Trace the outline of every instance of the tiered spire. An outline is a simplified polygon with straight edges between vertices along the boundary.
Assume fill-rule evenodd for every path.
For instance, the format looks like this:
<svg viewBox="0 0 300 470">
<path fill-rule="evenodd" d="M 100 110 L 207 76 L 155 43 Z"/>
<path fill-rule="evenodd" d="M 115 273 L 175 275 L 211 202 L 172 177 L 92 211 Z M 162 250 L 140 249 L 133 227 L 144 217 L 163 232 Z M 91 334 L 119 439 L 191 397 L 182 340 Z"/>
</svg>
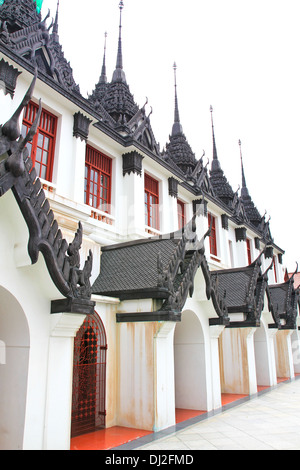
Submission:
<svg viewBox="0 0 300 470">
<path fill-rule="evenodd" d="M 98 108 L 105 94 L 107 87 L 106 63 L 106 48 L 107 32 L 105 32 L 104 50 L 102 67 L 101 72 L 101 74 L 98 83 L 96 84 L 91 96 L 89 96 L 89 100 L 92 102 L 96 109 Z"/>
<path fill-rule="evenodd" d="M 58 27 L 58 23 L 59 5 L 59 0 L 57 0 L 57 6 L 55 19 L 52 30 L 52 38 L 54 42 L 58 42 L 59 43 Z"/>
<path fill-rule="evenodd" d="M 176 74 L 177 70 L 177 66 L 175 62 L 174 61 L 173 69 L 174 69 L 175 97 L 175 101 L 174 118 L 174 122 L 172 130 L 172 136 L 180 134 L 184 133 L 182 127 L 180 123 L 179 110 L 178 104 L 177 87 L 177 76 Z"/>
<path fill-rule="evenodd" d="M 242 198 L 247 197 L 249 197 L 249 194 L 248 189 L 246 183 L 245 175 L 244 170 L 243 159 L 241 145 L 241 140 L 239 140 L 240 154 L 241 165 L 242 179 L 242 183 L 241 194 Z"/>
<path fill-rule="evenodd" d="M 211 118 L 212 129 L 213 147 L 213 156 L 212 167 L 212 171 L 215 170 L 220 169 L 220 164 L 218 158 L 216 144 L 214 128 L 213 115 L 213 108 L 214 107 L 210 106 Z"/>
<path fill-rule="evenodd" d="M 120 14 L 119 32 L 118 49 L 116 67 L 116 68 L 113 74 L 112 81 L 121 81 L 125 83 L 126 83 L 126 78 L 125 74 L 123 70 L 123 65 L 122 44 L 122 10 L 123 12 L 124 4 L 122 0 L 121 0 L 119 4 Z"/>
<path fill-rule="evenodd" d="M 214 107 L 210 106 L 211 120 L 212 128 L 213 150 L 213 157 L 210 174 L 210 180 L 215 193 L 220 199 L 228 205 L 232 203 L 234 197 L 234 193 L 231 187 L 226 178 L 222 169 L 218 158 L 214 127 L 213 114 L 213 108 Z"/>
<path fill-rule="evenodd" d="M 103 57 L 103 61 L 102 68 L 101 72 L 100 81 L 101 84 L 105 84 L 107 83 L 106 68 L 106 46 L 107 36 L 107 32 L 105 32 L 104 52 Z"/>
<path fill-rule="evenodd" d="M 172 128 L 172 132 L 170 138 L 170 142 L 166 146 L 165 158 L 170 161 L 176 164 L 182 171 L 186 176 L 191 176 L 196 166 L 197 162 L 195 156 L 191 148 L 184 135 L 182 126 L 180 122 L 179 113 L 178 101 L 177 88 L 177 66 L 175 62 L 173 66 L 174 74 L 175 98 L 174 121 Z"/>
<path fill-rule="evenodd" d="M 121 0 L 119 4 L 120 14 L 118 48 L 116 65 L 111 82 L 107 84 L 105 63 L 106 57 L 106 44 L 105 42 L 104 56 L 101 75 L 99 81 L 90 97 L 90 100 L 97 109 L 100 103 L 103 107 L 118 125 L 123 126 L 127 124 L 138 111 L 138 108 L 130 91 L 126 79 L 125 73 L 123 69 L 122 42 L 122 14 L 124 6 L 124 2 Z"/>
<path fill-rule="evenodd" d="M 247 216 L 251 223 L 252 223 L 256 226 L 259 226 L 261 224 L 262 218 L 256 207 L 253 202 L 248 190 L 246 183 L 243 160 L 241 144 L 241 140 L 239 140 L 240 153 L 241 165 L 242 179 L 241 198 L 243 202 Z"/>
</svg>

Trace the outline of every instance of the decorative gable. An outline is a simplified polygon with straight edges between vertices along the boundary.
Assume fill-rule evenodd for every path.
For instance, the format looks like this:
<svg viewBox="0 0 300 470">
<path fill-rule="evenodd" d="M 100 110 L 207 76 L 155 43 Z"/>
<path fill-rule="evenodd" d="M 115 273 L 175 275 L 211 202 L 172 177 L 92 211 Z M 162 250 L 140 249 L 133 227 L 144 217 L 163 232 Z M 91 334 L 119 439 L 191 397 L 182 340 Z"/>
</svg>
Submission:
<svg viewBox="0 0 300 470">
<path fill-rule="evenodd" d="M 0 18 L 2 21 L 0 29 L 0 43 L 3 43 L 18 55 L 32 63 L 40 72 L 54 80 L 69 91 L 72 92 L 80 93 L 79 87 L 75 82 L 72 69 L 69 62 L 65 59 L 63 51 L 58 39 L 57 33 L 50 34 L 50 31 L 53 26 L 53 20 L 48 28 L 46 22 L 50 15 L 50 13 L 41 21 L 40 15 L 36 13 L 31 15 L 24 15 L 23 21 L 20 21 L 20 12 L 12 8 L 3 10 L 4 4 L 0 11 Z M 34 6 L 32 1 L 28 2 L 27 3 Z M 27 10 L 31 12 L 29 5 Z M 55 23 L 56 29 L 58 25 Z"/>
</svg>

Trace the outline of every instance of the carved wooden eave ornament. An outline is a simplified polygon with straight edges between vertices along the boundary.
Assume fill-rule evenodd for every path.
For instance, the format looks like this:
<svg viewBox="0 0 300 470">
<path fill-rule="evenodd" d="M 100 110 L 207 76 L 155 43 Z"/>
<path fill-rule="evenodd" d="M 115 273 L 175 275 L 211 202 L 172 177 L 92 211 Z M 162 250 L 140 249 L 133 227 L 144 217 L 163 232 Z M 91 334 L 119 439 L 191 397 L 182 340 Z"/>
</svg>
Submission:
<svg viewBox="0 0 300 470">
<path fill-rule="evenodd" d="M 91 302 L 91 291 L 90 280 L 93 258 L 90 250 L 83 269 L 80 269 L 80 250 L 82 242 L 82 226 L 80 222 L 73 241 L 70 245 L 63 237 L 45 194 L 40 181 L 32 164 L 26 145 L 32 138 L 36 132 L 41 113 L 41 102 L 35 121 L 25 138 L 21 135 L 19 125 L 19 118 L 22 111 L 31 99 L 37 75 L 37 71 L 33 80 L 22 102 L 14 114 L 4 125 L 0 126 L 0 198 L 11 188 L 29 230 L 28 252 L 33 265 L 38 261 L 39 253 L 43 254 L 49 274 L 53 282 L 62 295 L 64 299 L 52 302 L 51 313 L 70 312 L 74 313 L 91 314 L 94 310 L 94 302 Z"/>
<path fill-rule="evenodd" d="M 256 327 L 260 326 L 261 316 L 264 306 L 265 293 L 269 294 L 268 281 L 268 272 L 272 267 L 273 261 L 266 271 L 262 272 L 261 268 L 264 249 L 261 252 L 256 260 L 251 265 L 240 268 L 235 268 L 223 270 L 215 271 L 212 274 L 216 287 L 220 297 L 225 296 L 229 315 L 233 313 L 230 323 L 228 327 L 232 328 L 249 327 Z M 279 325 L 279 318 L 274 310 L 270 309 L 274 320 L 274 324 Z M 235 320 L 234 313 L 244 313 L 244 320 Z"/>
<path fill-rule="evenodd" d="M 212 300 L 213 305 L 218 317 L 213 319 L 211 324 L 220 324 L 225 325 L 229 323 L 225 300 L 219 296 L 209 270 L 208 264 L 205 257 L 204 240 L 209 235 L 211 227 L 199 241 L 196 232 L 196 213 L 191 221 L 180 231 L 143 240 L 139 240 L 103 248 L 100 274 L 92 287 L 92 292 L 97 295 L 112 296 L 121 300 L 154 299 L 161 304 L 155 311 L 145 312 L 117 313 L 117 322 L 172 321 L 179 322 L 188 296 L 192 296 L 195 288 L 195 276 L 199 268 L 201 267 L 206 285 L 206 295 L 208 300 Z"/>
<path fill-rule="evenodd" d="M 280 329 L 288 329 L 293 330 L 297 329 L 297 321 L 300 293 L 299 287 L 295 289 L 294 284 L 294 278 L 298 270 L 298 263 L 296 269 L 290 278 L 285 283 L 269 286 L 268 295 L 269 306 L 276 315 L 278 321 L 272 326 Z"/>
</svg>

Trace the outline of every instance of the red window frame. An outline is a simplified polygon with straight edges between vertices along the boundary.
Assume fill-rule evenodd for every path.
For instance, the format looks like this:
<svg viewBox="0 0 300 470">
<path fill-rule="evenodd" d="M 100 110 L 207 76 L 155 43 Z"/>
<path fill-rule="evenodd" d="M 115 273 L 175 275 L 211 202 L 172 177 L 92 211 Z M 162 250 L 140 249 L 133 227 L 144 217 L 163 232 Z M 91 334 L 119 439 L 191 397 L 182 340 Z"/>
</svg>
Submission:
<svg viewBox="0 0 300 470">
<path fill-rule="evenodd" d="M 148 226 L 157 230 L 159 230 L 159 182 L 150 176 L 145 173 L 145 224 Z"/>
<path fill-rule="evenodd" d="M 185 205 L 182 201 L 178 200 L 177 201 L 178 222 L 178 228 L 181 229 L 186 225 Z"/>
<path fill-rule="evenodd" d="M 251 248 L 251 244 L 250 239 L 247 238 L 246 240 L 247 254 L 248 264 L 250 265 L 252 263 Z"/>
<path fill-rule="evenodd" d="M 111 196 L 112 161 L 111 158 L 87 144 L 86 148 L 85 171 L 85 184 L 84 193 L 85 203 L 90 206 L 110 214 Z"/>
<path fill-rule="evenodd" d="M 50 182 L 52 182 L 53 165 L 55 149 L 57 128 L 57 117 L 45 109 L 42 109 L 41 117 L 37 131 L 31 142 L 27 143 L 27 147 L 38 177 Z M 38 105 L 30 101 L 24 110 L 22 130 L 22 135 L 25 136 L 31 127 L 38 111 Z"/>
<path fill-rule="evenodd" d="M 216 225 L 216 219 L 212 214 L 208 213 L 208 226 L 209 228 L 212 223 L 211 232 L 209 238 L 210 250 L 210 254 L 214 256 L 218 256 L 217 247 Z"/>
</svg>

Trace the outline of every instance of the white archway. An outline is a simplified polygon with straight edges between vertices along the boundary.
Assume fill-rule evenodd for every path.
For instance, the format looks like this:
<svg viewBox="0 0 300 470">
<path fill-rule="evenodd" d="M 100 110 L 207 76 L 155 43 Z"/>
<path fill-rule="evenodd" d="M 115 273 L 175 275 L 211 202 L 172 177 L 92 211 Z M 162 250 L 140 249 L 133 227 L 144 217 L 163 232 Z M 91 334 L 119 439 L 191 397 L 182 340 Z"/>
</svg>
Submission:
<svg viewBox="0 0 300 470">
<path fill-rule="evenodd" d="M 14 296 L 0 285 L 0 331 L 1 351 L 0 374 L 0 450 L 17 450 L 23 448 L 23 442 L 26 406 L 27 386 L 28 368 L 30 341 L 28 324 L 24 311 Z"/>
<path fill-rule="evenodd" d="M 203 330 L 198 316 L 193 311 L 189 310 L 182 313 L 182 321 L 176 325 L 174 337 L 174 360 L 175 382 L 175 407 L 178 409 L 201 410 L 207 410 L 207 391 L 206 374 L 205 351 L 205 344 Z"/>
</svg>

